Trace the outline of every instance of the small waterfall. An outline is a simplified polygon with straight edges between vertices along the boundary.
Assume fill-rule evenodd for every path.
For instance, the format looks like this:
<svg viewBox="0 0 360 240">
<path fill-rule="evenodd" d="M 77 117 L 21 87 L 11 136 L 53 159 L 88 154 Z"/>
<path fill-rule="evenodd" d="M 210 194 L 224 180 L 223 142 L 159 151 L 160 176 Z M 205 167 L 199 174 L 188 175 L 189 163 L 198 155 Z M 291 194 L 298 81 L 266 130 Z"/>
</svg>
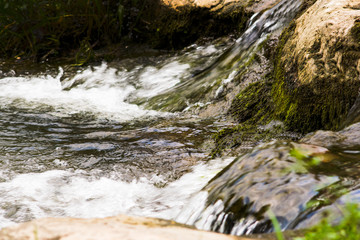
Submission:
<svg viewBox="0 0 360 240">
<path fill-rule="evenodd" d="M 195 116 L 189 119 L 178 114 L 145 109 L 141 100 L 152 98 L 172 88 L 190 75 L 191 66 L 199 66 L 220 55 L 225 46 L 208 45 L 191 47 L 183 51 L 159 56 L 143 56 L 110 63 L 102 63 L 92 66 L 73 68 L 66 66 L 55 69 L 46 69 L 46 73 L 32 74 L 28 73 L 18 74 L 14 71 L 0 70 L 0 228 L 21 222 L 43 217 L 104 217 L 119 214 L 126 214 L 173 219 L 187 203 L 191 195 L 201 190 L 208 180 L 228 164 L 231 159 L 219 159 L 208 161 L 206 143 L 208 136 L 223 124 L 215 119 L 201 119 Z"/>
<path fill-rule="evenodd" d="M 29 110 L 43 106 L 52 108 L 52 113 L 55 115 L 65 114 L 63 115 L 82 113 L 87 113 L 109 119 L 120 121 L 128 121 L 135 118 L 162 115 L 162 113 L 144 109 L 135 104 L 128 103 L 127 99 L 131 97 L 144 96 L 149 97 L 154 96 L 165 90 L 170 88 L 177 84 L 184 75 L 188 74 L 189 65 L 180 63 L 175 60 L 157 68 L 150 66 L 139 66 L 129 71 L 125 69 L 120 70 L 110 67 L 105 62 L 96 67 L 90 67 L 79 71 L 71 78 L 60 81 L 63 75 L 63 69 L 60 67 L 58 75 L 54 77 L 50 75 L 41 76 L 9 77 L 0 79 L 0 106 L 4 107 L 13 105 L 17 107 L 21 107 Z"/>
<path fill-rule="evenodd" d="M 302 0 L 282 0 L 272 8 L 262 13 L 257 13 L 253 15 L 249 22 L 246 30 L 239 39 L 237 39 L 235 44 L 217 61 L 210 67 L 207 68 L 206 75 L 217 75 L 218 72 L 229 69 L 230 72 L 237 69 L 242 64 L 244 60 L 249 59 L 256 51 L 258 46 L 268 38 L 269 34 L 273 34 L 281 30 L 288 25 L 290 21 L 294 18 L 302 3 Z"/>
<path fill-rule="evenodd" d="M 196 71 L 191 77 L 185 78 L 173 88 L 167 92 L 156 97 L 149 101 L 148 105 L 153 108 L 175 111 L 181 111 L 197 104 L 203 105 L 217 98 L 219 94 L 229 83 L 233 81 L 236 76 L 246 69 L 246 65 L 251 62 L 254 56 L 271 34 L 280 34 L 281 30 L 288 25 L 298 12 L 302 3 L 302 0 L 282 0 L 272 8 L 267 10 L 262 13 L 257 13 L 253 15 L 249 22 L 246 30 L 239 39 L 220 56 L 215 58 L 211 62 L 201 69 Z M 174 105 L 173 102 L 174 94 L 178 99 Z M 186 104 L 179 104 L 179 102 L 186 102 Z"/>
</svg>

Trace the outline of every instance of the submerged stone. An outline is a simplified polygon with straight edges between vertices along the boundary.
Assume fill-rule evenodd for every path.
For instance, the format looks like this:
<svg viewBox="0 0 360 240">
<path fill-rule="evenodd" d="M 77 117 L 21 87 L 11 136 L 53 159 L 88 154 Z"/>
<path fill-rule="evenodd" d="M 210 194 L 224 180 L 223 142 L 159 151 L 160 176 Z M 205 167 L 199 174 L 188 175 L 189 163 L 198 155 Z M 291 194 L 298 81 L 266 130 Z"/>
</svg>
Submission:
<svg viewBox="0 0 360 240">
<path fill-rule="evenodd" d="M 269 209 L 275 214 L 283 231 L 287 230 L 310 227 L 314 222 L 305 222 L 307 218 L 319 215 L 324 207 L 331 205 L 350 189 L 353 190 L 354 182 L 348 182 L 349 178 L 357 179 L 358 173 L 356 161 L 346 158 L 323 147 L 306 144 L 278 141 L 274 141 L 269 143 L 260 145 L 250 153 L 237 158 L 227 167 L 208 183 L 204 188 L 208 193 L 207 201 L 203 210 L 198 212 L 198 216 L 192 216 L 192 224 L 200 228 L 238 235 L 257 233 L 266 233 L 274 231 L 268 213 Z M 343 166 L 344 171 L 338 171 Z"/>
</svg>

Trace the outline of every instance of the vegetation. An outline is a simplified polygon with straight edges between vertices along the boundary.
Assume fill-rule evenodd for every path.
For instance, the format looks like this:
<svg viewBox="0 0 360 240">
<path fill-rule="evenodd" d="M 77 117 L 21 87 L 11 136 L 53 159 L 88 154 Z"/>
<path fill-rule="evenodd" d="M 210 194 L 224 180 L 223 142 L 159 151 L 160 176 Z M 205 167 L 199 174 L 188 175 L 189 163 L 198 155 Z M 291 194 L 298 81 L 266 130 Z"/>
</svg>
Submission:
<svg viewBox="0 0 360 240">
<path fill-rule="evenodd" d="M 211 12 L 207 9 L 195 8 L 185 8 L 179 11 L 162 6 L 158 0 L 81 0 L 74 1 L 66 0 L 0 0 L 0 53 L 3 58 L 13 58 L 17 59 L 30 58 L 37 61 L 68 54 L 72 50 L 76 50 L 75 57 L 77 64 L 81 64 L 93 58 L 93 50 L 116 43 L 125 42 L 125 43 L 134 42 L 146 43 L 156 48 L 172 49 L 181 48 L 195 41 L 201 36 L 219 36 L 234 31 L 241 31 L 244 27 L 248 17 L 244 9 L 240 7 L 229 13 L 222 15 Z"/>
<path fill-rule="evenodd" d="M 302 237 L 295 237 L 290 239 L 297 240 L 316 240 L 320 239 L 333 240 L 351 240 L 360 239 L 360 214 L 359 205 L 355 203 L 349 203 L 344 206 L 340 206 L 336 205 L 335 200 L 348 193 L 342 184 L 334 183 L 319 191 L 324 193 L 328 192 L 328 194 L 321 194 L 319 198 L 314 198 L 307 203 L 307 209 L 311 211 L 313 209 L 320 209 L 320 206 L 325 207 L 323 206 L 335 205 L 341 214 L 332 214 L 325 210 L 323 213 L 323 219 L 318 224 L 307 230 L 297 233 L 304 236 Z M 301 161 L 309 167 L 313 167 L 320 166 L 322 161 L 321 159 L 321 155 L 309 155 L 305 149 L 305 151 L 296 147 L 291 150 L 290 155 Z M 278 240 L 283 240 L 284 237 L 278 222 L 274 214 L 270 210 L 268 214 L 273 224 L 273 227 Z"/>
<path fill-rule="evenodd" d="M 304 237 L 295 238 L 295 240 L 316 240 L 320 239 L 335 240 L 355 240 L 360 239 L 360 213 L 359 208 L 357 204 L 347 204 L 345 208 L 341 208 L 343 216 L 342 220 L 336 225 L 331 225 L 331 219 L 325 218 L 317 225 L 312 228 L 306 233 Z"/>
<path fill-rule="evenodd" d="M 269 217 L 272 222 L 276 235 L 276 236 L 278 240 L 283 240 L 285 239 L 281 231 L 281 228 L 279 222 L 278 222 L 276 217 L 272 211 L 270 209 L 268 212 Z"/>
<path fill-rule="evenodd" d="M 238 94 L 232 103 L 229 113 L 239 122 L 244 122 L 250 120 L 259 123 L 264 123 L 265 119 L 271 115 L 272 111 L 272 106 L 270 92 L 271 94 L 271 86 L 268 82 L 262 81 L 264 82 L 258 82 L 251 84 L 246 88 Z"/>
<path fill-rule="evenodd" d="M 298 140 L 300 135 L 286 131 L 282 123 L 278 121 L 272 121 L 265 125 L 257 125 L 256 123 L 252 124 L 250 120 L 249 122 L 240 123 L 236 126 L 222 129 L 216 133 L 212 137 L 215 142 L 215 146 L 212 150 L 211 155 L 213 157 L 220 156 L 225 151 L 230 152 L 234 151 L 238 151 L 238 147 L 242 152 L 246 151 L 247 147 L 256 145 L 260 142 L 266 142 L 275 139 Z M 241 148 L 242 145 L 246 148 Z"/>
<path fill-rule="evenodd" d="M 359 206 L 356 204 L 348 204 L 344 207 L 339 207 L 343 215 L 341 220 L 335 225 L 331 224 L 332 218 L 325 215 L 321 222 L 310 229 L 306 231 L 303 237 L 296 237 L 292 239 L 297 240 L 317 240 L 321 239 L 332 240 L 356 240 L 360 239 L 360 215 Z M 269 215 L 273 223 L 276 234 L 278 240 L 283 240 L 284 238 L 283 234 L 280 229 L 279 224 L 275 216 L 270 212 Z"/>
<path fill-rule="evenodd" d="M 10 57 L 20 58 L 24 56 L 39 59 L 44 59 L 52 55 L 58 55 L 61 50 L 74 48 L 74 46 L 80 47 L 80 51 L 77 55 L 77 60 L 81 62 L 91 56 L 91 51 L 95 46 L 99 46 L 105 42 L 113 42 L 118 40 L 121 36 L 124 17 L 124 7 L 125 1 L 77 0 L 79 1 L 57 0 L 52 1 L 24 0 L 1 0 L 0 5 L 0 51 L 3 56 Z"/>
</svg>

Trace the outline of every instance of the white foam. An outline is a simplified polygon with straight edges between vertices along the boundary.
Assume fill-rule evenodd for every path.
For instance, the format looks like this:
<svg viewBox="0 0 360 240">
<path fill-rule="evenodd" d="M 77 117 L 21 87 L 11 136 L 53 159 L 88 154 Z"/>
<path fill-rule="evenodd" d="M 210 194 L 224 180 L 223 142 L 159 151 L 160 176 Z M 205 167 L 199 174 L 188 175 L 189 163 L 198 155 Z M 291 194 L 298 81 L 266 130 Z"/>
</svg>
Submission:
<svg viewBox="0 0 360 240">
<path fill-rule="evenodd" d="M 161 113 L 154 111 L 146 110 L 137 105 L 126 102 L 128 97 L 131 95 L 142 97 L 149 97 L 154 96 L 172 87 L 180 81 L 181 76 L 187 73 L 189 66 L 188 64 L 180 64 L 176 60 L 158 69 L 151 67 L 145 68 L 142 72 L 140 79 L 136 79 L 136 72 L 119 71 L 113 68 L 109 68 L 105 62 L 99 67 L 85 69 L 74 76 L 72 79 L 65 81 L 61 84 L 60 79 L 62 75 L 62 68 L 58 75 L 54 77 L 49 75 L 25 77 L 9 77 L 0 79 L 0 106 L 13 105 L 20 108 L 33 109 L 48 106 L 53 108 L 52 114 L 65 115 L 77 113 L 90 113 L 103 118 L 114 119 L 122 121 L 126 121 L 139 117 L 159 115 Z"/>
<path fill-rule="evenodd" d="M 102 177 L 97 179 L 89 178 L 85 172 L 81 171 L 73 172 L 69 171 L 55 170 L 39 173 L 21 174 L 10 180 L 0 183 L 0 228 L 19 222 L 26 221 L 34 218 L 67 216 L 85 218 L 110 216 L 120 214 L 126 214 L 173 219 L 180 213 L 184 206 L 188 205 L 192 195 L 200 191 L 203 187 L 212 177 L 233 159 L 229 158 L 224 160 L 220 159 L 212 160 L 206 164 L 202 163 L 194 167 L 191 173 L 186 174 L 176 181 L 172 182 L 162 189 L 157 187 L 153 184 L 162 180 L 158 176 L 151 179 L 142 179 L 128 183 L 120 180 Z"/>
<path fill-rule="evenodd" d="M 140 75 L 140 81 L 143 88 L 137 91 L 136 95 L 140 97 L 150 97 L 155 96 L 160 93 L 175 86 L 178 82 L 179 83 L 185 72 L 186 72 L 190 69 L 190 65 L 186 64 L 180 64 L 177 62 L 172 62 L 159 69 L 152 67 L 147 67 L 145 72 Z"/>
</svg>

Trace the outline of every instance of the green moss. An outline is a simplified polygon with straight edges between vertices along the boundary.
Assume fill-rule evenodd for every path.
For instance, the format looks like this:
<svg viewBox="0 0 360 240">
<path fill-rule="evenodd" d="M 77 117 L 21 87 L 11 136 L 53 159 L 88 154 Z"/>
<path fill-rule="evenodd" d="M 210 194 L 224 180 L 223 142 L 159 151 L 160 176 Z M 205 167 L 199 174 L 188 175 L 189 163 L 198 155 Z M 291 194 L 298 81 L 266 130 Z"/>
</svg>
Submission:
<svg viewBox="0 0 360 240">
<path fill-rule="evenodd" d="M 230 128 L 225 128 L 214 134 L 213 134 L 212 138 L 214 139 L 215 143 L 215 148 L 212 150 L 211 155 L 213 157 L 219 156 L 225 149 L 232 149 L 237 147 L 241 145 L 246 135 L 252 135 L 255 129 L 253 126 L 249 125 L 240 125 Z"/>
<path fill-rule="evenodd" d="M 336 225 L 330 224 L 333 219 L 325 218 L 317 225 L 313 227 L 307 231 L 304 237 L 295 238 L 295 240 L 313 240 L 324 239 L 341 240 L 346 239 L 350 240 L 354 239 L 359 239 L 360 237 L 359 222 L 360 224 L 360 213 L 359 208 L 357 204 L 352 204 L 348 203 L 345 208 L 340 206 L 338 207 L 342 212 L 342 220 Z"/>
<path fill-rule="evenodd" d="M 344 70 L 343 73 L 336 68 L 326 71 L 324 66 L 325 64 L 321 59 L 316 57 L 318 51 L 321 43 L 317 40 L 310 50 L 311 56 L 315 59 L 318 70 L 317 75 L 308 81 L 310 83 L 299 83 L 298 74 L 303 69 L 296 59 L 285 59 L 289 63 L 285 72 L 285 63 L 282 59 L 282 56 L 287 55 L 288 52 L 284 52 L 284 47 L 288 40 L 292 35 L 296 24 L 292 24 L 289 28 L 285 30 L 281 36 L 274 64 L 274 84 L 272 90 L 272 94 L 275 104 L 275 117 L 281 119 L 290 130 L 306 133 L 318 129 L 337 129 L 346 116 L 349 110 L 356 98 L 360 85 L 353 74 L 355 73 L 354 64 L 346 64 L 355 61 L 358 56 L 358 52 L 350 51 L 348 47 L 344 48 L 343 66 Z M 329 49 L 333 51 L 331 54 L 335 55 L 335 49 Z"/>
<path fill-rule="evenodd" d="M 254 123 L 264 123 L 269 117 L 272 113 L 272 108 L 270 92 L 271 88 L 270 84 L 264 81 L 262 82 L 258 82 L 251 84 L 236 96 L 228 112 L 239 122 L 245 122 L 249 120 Z"/>
<path fill-rule="evenodd" d="M 241 151 L 246 152 L 247 147 L 253 147 L 260 141 L 265 142 L 274 139 L 299 140 L 300 135 L 295 134 L 287 131 L 282 124 L 275 124 L 271 127 L 266 127 L 257 125 L 247 121 L 236 126 L 222 129 L 216 133 L 212 137 L 215 142 L 215 148 L 211 151 L 211 156 L 214 157 L 221 155 L 225 151 L 230 152 L 234 150 L 236 151 L 240 147 Z"/>
<path fill-rule="evenodd" d="M 212 156 L 217 156 L 225 149 L 233 149 L 238 147 L 244 143 L 242 142 L 254 142 L 265 139 L 270 139 L 279 132 L 281 127 L 267 130 L 258 128 L 258 124 L 266 124 L 272 120 L 272 113 L 273 113 L 271 97 L 271 85 L 267 78 L 262 81 L 251 84 L 239 93 L 233 101 L 228 113 L 241 124 L 231 128 L 226 128 L 213 135 L 213 138 L 216 146 L 212 153 Z"/>
<path fill-rule="evenodd" d="M 187 97 L 180 94 L 182 93 L 166 93 L 168 94 L 163 94 L 153 97 L 149 99 L 144 99 L 145 102 L 146 100 L 146 106 L 150 109 L 160 110 L 172 112 L 177 112 L 184 110 L 188 105 L 186 101 Z"/>
<path fill-rule="evenodd" d="M 327 76 L 310 83 L 312 84 L 301 85 L 296 88 L 285 82 L 277 82 L 274 86 L 273 91 L 277 101 L 277 116 L 284 121 L 285 124 L 289 129 L 305 133 L 311 131 L 318 129 L 337 129 L 340 125 L 341 121 L 346 117 L 348 111 L 356 99 L 357 94 L 358 84 L 346 82 L 340 82 L 340 79 Z"/>
</svg>

